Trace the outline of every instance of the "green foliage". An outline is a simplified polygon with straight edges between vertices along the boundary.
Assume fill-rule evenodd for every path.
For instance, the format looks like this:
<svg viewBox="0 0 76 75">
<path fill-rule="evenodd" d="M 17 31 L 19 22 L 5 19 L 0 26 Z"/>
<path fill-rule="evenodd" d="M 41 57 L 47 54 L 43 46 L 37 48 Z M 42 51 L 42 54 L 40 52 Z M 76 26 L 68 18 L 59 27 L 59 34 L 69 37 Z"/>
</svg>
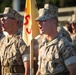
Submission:
<svg viewBox="0 0 76 75">
<path fill-rule="evenodd" d="M 64 6 L 65 7 L 69 7 L 76 6 L 76 0 L 66 0 Z"/>
<path fill-rule="evenodd" d="M 44 0 L 36 0 L 38 8 L 38 9 L 43 7 L 44 3 Z"/>
<path fill-rule="evenodd" d="M 63 1 L 63 5 L 61 6 L 60 4 L 62 1 L 62 0 L 36 0 L 38 7 L 38 8 L 42 8 L 43 7 L 45 3 L 50 3 L 55 5 L 59 7 L 68 7 L 72 6 L 76 6 L 76 0 L 64 0 Z M 12 4 L 13 0 L 2 0 L 0 3 L 0 13 L 2 13 L 5 7 L 12 7 Z M 20 10 L 23 11 L 25 7 L 25 4 L 26 0 L 20 0 L 21 5 L 20 6 Z"/>
<path fill-rule="evenodd" d="M 0 13 L 2 13 L 3 12 L 5 7 L 12 7 L 12 0 L 3 0 L 3 1 L 0 5 Z"/>
<path fill-rule="evenodd" d="M 52 3 L 55 4 L 57 3 L 57 0 L 51 0 Z"/>
</svg>

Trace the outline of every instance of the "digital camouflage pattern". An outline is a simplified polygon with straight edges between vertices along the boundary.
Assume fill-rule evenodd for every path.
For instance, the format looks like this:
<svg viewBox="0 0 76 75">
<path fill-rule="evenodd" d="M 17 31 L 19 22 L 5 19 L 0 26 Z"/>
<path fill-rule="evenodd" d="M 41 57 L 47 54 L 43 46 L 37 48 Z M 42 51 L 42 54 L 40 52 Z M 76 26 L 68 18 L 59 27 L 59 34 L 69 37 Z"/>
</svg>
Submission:
<svg viewBox="0 0 76 75">
<path fill-rule="evenodd" d="M 43 43 L 40 47 L 39 51 L 39 55 L 38 59 L 39 61 L 38 62 L 39 68 L 41 75 L 52 75 L 60 73 L 62 73 L 64 74 L 63 75 L 66 75 L 64 73 L 67 72 L 69 71 L 66 69 L 67 64 L 68 65 L 71 64 L 76 63 L 76 61 L 71 59 L 70 57 L 71 57 L 73 58 L 74 55 L 76 59 L 76 53 L 74 48 L 70 42 L 60 34 L 59 35 L 59 36 L 54 39 L 53 40 L 49 42 L 45 41 Z M 72 62 L 69 63 L 69 61 L 72 61 Z M 70 60 L 68 59 L 70 58 Z M 62 75 L 62 74 L 59 74 L 61 75 Z"/>
<path fill-rule="evenodd" d="M 21 27 L 22 27 L 23 23 L 23 19 L 24 17 L 16 11 L 13 9 L 9 7 L 5 7 L 4 12 L 0 14 L 0 18 L 3 18 L 3 16 L 6 20 L 7 17 L 13 19 L 17 20 L 18 22 L 18 26 Z"/>
<path fill-rule="evenodd" d="M 4 75 L 24 75 L 24 68 L 22 59 L 22 55 L 26 54 L 26 55 L 30 53 L 29 48 L 30 47 L 27 47 L 23 40 L 21 36 L 21 32 L 18 31 L 9 41 L 8 38 L 9 37 L 4 37 L 1 41 L 0 45 L 0 49 L 1 63 L 2 67 L 4 67 Z"/>
<path fill-rule="evenodd" d="M 76 34 L 71 34 L 72 43 L 76 49 Z"/>
<path fill-rule="evenodd" d="M 38 13 L 39 11 L 39 16 L 34 20 L 40 20 L 41 21 L 46 20 L 50 18 L 57 17 L 58 15 L 58 8 L 56 6 L 48 4 L 46 4 L 45 3 L 44 8 L 39 9 Z"/>
<path fill-rule="evenodd" d="M 18 12 L 13 9 L 12 9 L 9 7 L 5 7 L 4 11 L 1 15 L 0 13 L 0 18 L 3 17 L 7 17 L 8 15 L 9 18 L 13 18 L 20 22 L 23 22 L 23 16 L 18 13 Z"/>
<path fill-rule="evenodd" d="M 35 59 L 34 62 L 35 60 L 34 65 L 34 74 L 36 74 L 38 67 L 37 62 L 38 64 L 38 56 L 39 52 L 38 54 L 39 50 L 38 52 L 39 48 L 39 47 L 42 43 L 43 40 L 44 42 L 44 35 L 39 34 L 38 37 L 37 35 L 33 41 L 34 43 L 34 55 Z"/>
<path fill-rule="evenodd" d="M 70 42 L 72 41 L 70 36 L 69 32 L 65 30 L 62 26 L 58 26 L 57 28 L 58 32 L 62 34 L 63 36 L 63 37 L 67 38 Z"/>
<path fill-rule="evenodd" d="M 2 33 L 0 33 L 0 42 L 1 40 L 4 36 L 4 34 Z M 0 75 L 1 75 L 1 57 L 0 59 Z"/>
</svg>

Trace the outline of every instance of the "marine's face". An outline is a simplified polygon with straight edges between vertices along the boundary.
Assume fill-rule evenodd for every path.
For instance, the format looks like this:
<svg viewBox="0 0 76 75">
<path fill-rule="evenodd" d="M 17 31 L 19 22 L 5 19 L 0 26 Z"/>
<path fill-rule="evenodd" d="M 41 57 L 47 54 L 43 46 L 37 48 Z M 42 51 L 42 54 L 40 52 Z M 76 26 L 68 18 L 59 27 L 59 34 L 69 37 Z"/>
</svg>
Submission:
<svg viewBox="0 0 76 75">
<path fill-rule="evenodd" d="M 46 34 L 50 33 L 52 26 L 53 20 L 51 19 L 47 19 L 49 20 L 39 21 L 38 20 L 39 24 L 40 34 Z"/>
<path fill-rule="evenodd" d="M 1 19 L 2 27 L 3 31 L 10 32 L 13 28 L 15 21 L 14 19 L 8 18 L 3 18 Z"/>
</svg>

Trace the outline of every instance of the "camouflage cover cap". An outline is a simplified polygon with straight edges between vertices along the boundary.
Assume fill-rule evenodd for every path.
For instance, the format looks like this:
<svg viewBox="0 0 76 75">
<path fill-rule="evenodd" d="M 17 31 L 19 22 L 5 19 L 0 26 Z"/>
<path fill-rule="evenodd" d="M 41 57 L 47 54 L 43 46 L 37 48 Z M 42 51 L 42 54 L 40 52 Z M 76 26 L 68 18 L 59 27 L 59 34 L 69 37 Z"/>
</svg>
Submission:
<svg viewBox="0 0 76 75">
<path fill-rule="evenodd" d="M 41 21 L 46 20 L 50 18 L 57 17 L 58 15 L 58 8 L 55 6 L 50 4 L 46 4 L 45 3 L 44 8 L 39 9 L 39 16 L 34 20 L 40 20 Z"/>
<path fill-rule="evenodd" d="M 14 10 L 9 7 L 5 7 L 3 14 L 0 14 L 0 18 L 5 17 L 13 18 L 17 20 L 17 21 L 21 21 L 22 23 L 23 19 L 23 16 L 18 13 L 18 12 Z"/>
</svg>

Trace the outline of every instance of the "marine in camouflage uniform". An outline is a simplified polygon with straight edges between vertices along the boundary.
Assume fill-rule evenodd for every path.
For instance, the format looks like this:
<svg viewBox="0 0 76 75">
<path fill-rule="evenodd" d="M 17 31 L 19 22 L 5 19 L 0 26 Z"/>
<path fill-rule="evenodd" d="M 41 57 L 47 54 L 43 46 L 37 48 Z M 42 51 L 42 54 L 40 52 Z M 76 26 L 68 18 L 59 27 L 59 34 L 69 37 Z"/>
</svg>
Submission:
<svg viewBox="0 0 76 75">
<path fill-rule="evenodd" d="M 39 49 L 38 64 L 38 69 L 36 75 L 76 75 L 76 51 L 71 42 L 64 37 L 63 38 L 63 34 L 59 33 L 57 30 L 58 18 L 57 20 L 58 12 L 57 10 L 59 9 L 55 6 L 50 4 L 46 4 L 45 3 L 44 8 L 39 9 L 39 15 L 35 20 L 39 22 L 39 27 L 41 34 L 44 34 L 45 36 L 45 41 L 40 45 Z"/>
<path fill-rule="evenodd" d="M 34 64 L 35 66 L 35 70 L 38 68 L 36 67 L 37 65 L 38 58 L 37 60 L 38 56 L 37 58 L 38 54 L 38 52 L 39 48 L 42 43 L 43 40 L 44 42 L 44 37 L 46 36 L 43 35 L 37 35 L 39 36 L 35 37 L 34 43 L 34 47 L 35 53 L 34 52 L 36 59 Z M 70 35 L 62 26 L 58 26 L 57 28 L 58 32 L 62 34 L 62 36 L 66 38 L 71 42 L 72 41 Z"/>
<path fill-rule="evenodd" d="M 1 62 L 1 64 L 4 69 L 4 75 L 14 75 L 16 75 L 15 74 L 15 73 L 19 73 L 20 74 L 16 74 L 17 75 L 24 75 L 25 70 L 23 65 L 22 56 L 22 55 L 27 54 L 25 55 L 29 54 L 29 46 L 28 48 L 22 39 L 21 36 L 21 32 L 17 32 L 15 35 L 15 36 L 12 37 L 9 41 L 8 43 L 8 37 L 4 37 L 1 41 L 0 46 L 1 50 L 0 48 Z"/>
<path fill-rule="evenodd" d="M 54 74 L 59 75 L 61 74 L 62 75 L 68 75 L 68 71 L 66 67 L 67 65 L 71 64 L 76 63 L 76 61 L 73 59 L 71 58 L 74 57 L 76 58 L 76 54 L 75 50 L 72 46 L 71 43 L 60 34 L 59 36 L 50 42 L 44 41 L 39 50 L 39 59 L 38 57 L 39 62 L 38 62 L 40 73 L 41 71 L 41 75 L 56 75 Z M 73 62 L 70 62 L 71 61 Z"/>
<path fill-rule="evenodd" d="M 72 41 L 73 44 L 76 49 L 76 14 L 73 14 L 71 18 L 73 20 L 70 21 L 72 29 L 72 33 L 70 34 Z"/>
<path fill-rule="evenodd" d="M 1 41 L 0 46 L 0 51 L 1 61 L 2 71 L 2 75 L 25 75 L 29 75 L 29 73 L 27 74 L 27 71 L 30 72 L 29 67 L 30 69 L 29 63 L 30 57 L 30 53 L 29 46 L 26 45 L 22 38 L 20 27 L 22 26 L 20 26 L 23 22 L 23 18 L 19 13 L 12 9 L 8 7 L 6 7 L 4 11 L 4 14 L 1 14 L 2 18 L 1 19 L 2 24 L 4 24 L 3 27 L 4 25 L 3 29 L 8 33 L 8 35 L 4 37 Z M 11 33 L 10 31 L 11 29 Z"/>
</svg>

